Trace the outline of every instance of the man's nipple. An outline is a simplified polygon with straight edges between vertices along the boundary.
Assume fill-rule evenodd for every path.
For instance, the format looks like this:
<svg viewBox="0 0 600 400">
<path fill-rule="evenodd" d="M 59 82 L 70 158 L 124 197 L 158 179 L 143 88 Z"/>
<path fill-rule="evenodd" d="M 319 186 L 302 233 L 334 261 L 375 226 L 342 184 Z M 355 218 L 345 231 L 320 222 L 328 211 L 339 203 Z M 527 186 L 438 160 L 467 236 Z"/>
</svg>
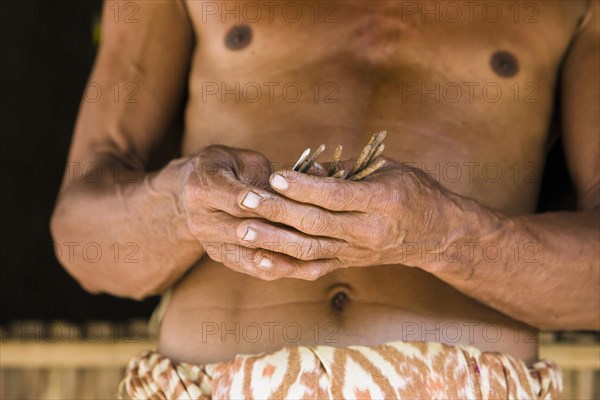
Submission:
<svg viewBox="0 0 600 400">
<path fill-rule="evenodd" d="M 251 43 L 252 37 L 252 30 L 248 25 L 244 24 L 238 24 L 230 28 L 226 35 L 225 40 L 225 44 L 228 49 L 233 50 L 238 50 L 242 49 L 246 47 Z"/>
<path fill-rule="evenodd" d="M 513 54 L 507 51 L 496 51 L 492 56 L 490 60 L 490 65 L 494 72 L 498 75 L 502 77 L 511 77 L 517 74 L 519 70 L 518 60 Z"/>
</svg>

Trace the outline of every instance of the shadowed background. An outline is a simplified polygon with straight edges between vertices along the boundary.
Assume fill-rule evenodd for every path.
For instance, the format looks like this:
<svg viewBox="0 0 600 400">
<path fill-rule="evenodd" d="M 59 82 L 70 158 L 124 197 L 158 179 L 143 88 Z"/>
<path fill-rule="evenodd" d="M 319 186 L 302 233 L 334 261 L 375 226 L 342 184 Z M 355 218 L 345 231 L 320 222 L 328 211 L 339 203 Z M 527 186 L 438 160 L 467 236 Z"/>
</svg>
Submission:
<svg viewBox="0 0 600 400">
<path fill-rule="evenodd" d="M 149 315 L 158 300 L 152 299 L 142 302 L 120 299 L 106 295 L 91 295 L 82 290 L 56 260 L 49 230 L 49 220 L 62 177 L 80 100 L 95 57 L 94 28 L 101 11 L 101 1 L 39 1 L 3 0 L 0 4 L 0 25 L 2 41 L 2 56 L 0 66 L 0 130 L 2 137 L 0 150 L 2 195 L 1 200 L 1 237 L 0 324 L 17 319 L 63 319 L 79 321 L 90 319 L 118 320 Z"/>
</svg>

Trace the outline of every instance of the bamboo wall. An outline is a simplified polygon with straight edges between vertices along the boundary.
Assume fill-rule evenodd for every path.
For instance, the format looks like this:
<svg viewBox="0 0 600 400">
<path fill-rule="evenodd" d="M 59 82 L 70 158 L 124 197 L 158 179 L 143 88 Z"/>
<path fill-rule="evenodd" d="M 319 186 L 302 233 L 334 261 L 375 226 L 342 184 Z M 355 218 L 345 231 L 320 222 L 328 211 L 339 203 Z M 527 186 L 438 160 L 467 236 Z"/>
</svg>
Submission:
<svg viewBox="0 0 600 400">
<path fill-rule="evenodd" d="M 130 358 L 142 351 L 155 346 L 155 339 L 148 335 L 143 321 L 119 325 L 97 322 L 77 326 L 61 323 L 47 325 L 31 321 L 0 327 L 1 340 L 0 347 L 0 398 L 8 400 L 19 399 L 115 399 L 119 383 L 123 376 L 125 365 Z M 565 388 L 562 399 L 600 399 L 600 338 L 598 334 L 580 333 L 555 333 L 545 332 L 540 337 L 540 357 L 554 360 L 563 368 Z"/>
</svg>

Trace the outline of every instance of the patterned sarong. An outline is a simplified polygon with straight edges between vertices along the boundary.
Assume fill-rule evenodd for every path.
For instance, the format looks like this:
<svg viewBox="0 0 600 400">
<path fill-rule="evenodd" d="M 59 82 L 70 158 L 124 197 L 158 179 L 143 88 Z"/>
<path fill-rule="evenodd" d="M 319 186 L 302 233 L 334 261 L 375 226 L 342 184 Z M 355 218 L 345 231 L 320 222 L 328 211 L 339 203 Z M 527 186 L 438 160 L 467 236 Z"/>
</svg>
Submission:
<svg viewBox="0 0 600 400">
<path fill-rule="evenodd" d="M 461 345 L 453 346 L 436 343 L 410 342 L 393 342 L 382 345 L 338 347 L 323 346 L 307 347 L 286 347 L 273 353 L 253 355 L 237 355 L 233 361 L 202 365 L 176 363 L 155 352 L 145 352 L 130 361 L 121 389 L 121 395 L 137 399 L 383 399 L 558 399 L 562 386 L 562 377 L 559 368 L 550 361 L 541 361 L 528 368 L 523 361 L 505 354 L 481 351 L 474 347 Z"/>
</svg>

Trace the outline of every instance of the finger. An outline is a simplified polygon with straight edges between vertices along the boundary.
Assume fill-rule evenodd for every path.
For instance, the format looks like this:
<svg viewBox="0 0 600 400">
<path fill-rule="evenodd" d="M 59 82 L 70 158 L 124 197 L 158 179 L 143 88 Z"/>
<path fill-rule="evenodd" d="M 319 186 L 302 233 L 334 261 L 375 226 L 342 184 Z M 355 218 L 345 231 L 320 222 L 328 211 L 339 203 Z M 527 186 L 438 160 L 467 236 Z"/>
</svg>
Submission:
<svg viewBox="0 0 600 400">
<path fill-rule="evenodd" d="M 246 193 L 250 190 L 263 196 L 267 196 L 271 194 L 256 186 L 249 185 L 239 181 L 229 174 L 224 174 L 222 178 L 219 182 L 212 182 L 212 186 L 211 195 L 206 197 L 210 207 L 215 210 L 222 211 L 230 215 L 240 218 L 248 218 L 255 215 L 240 207 L 238 203 L 238 199 L 242 193 Z"/>
<path fill-rule="evenodd" d="M 246 217 L 251 216 L 237 205 L 237 198 L 240 192 L 254 188 L 262 188 L 266 190 L 270 190 L 268 179 L 271 172 L 271 165 L 262 154 L 248 150 L 231 149 L 223 146 L 211 146 L 204 150 L 204 155 L 196 159 L 194 163 L 189 164 L 189 177 L 185 184 L 185 190 L 182 203 L 190 209 L 199 208 L 207 208 L 224 211 L 232 215 L 240 217 Z"/>
<path fill-rule="evenodd" d="M 379 185 L 373 185 L 366 181 L 352 181 L 329 177 L 312 176 L 291 171 L 280 171 L 271 175 L 270 182 L 271 187 L 279 193 L 288 198 L 304 203 L 310 203 L 329 210 L 336 211 L 368 211 L 373 197 L 380 195 L 379 190 Z"/>
<path fill-rule="evenodd" d="M 312 237 L 280 225 L 275 225 L 263 220 L 248 218 L 238 218 L 221 211 L 216 211 L 206 215 L 197 215 L 198 221 L 195 221 L 191 230 L 193 234 L 199 237 L 210 237 L 210 240 L 202 240 L 201 244 L 207 253 L 213 253 L 218 250 L 223 243 L 231 243 L 245 247 L 257 249 L 261 248 L 270 251 L 286 254 L 294 258 L 309 260 L 339 257 L 340 250 L 347 248 L 349 244 L 340 240 L 323 237 Z M 208 233 L 204 228 L 208 226 L 212 227 Z"/>
<path fill-rule="evenodd" d="M 307 280 L 314 280 L 340 267 L 341 263 L 337 259 L 315 260 L 307 261 L 295 259 L 286 255 L 278 253 L 266 251 L 262 249 L 252 249 L 229 243 L 224 243 L 221 248 L 212 252 L 209 256 L 216 261 L 221 262 L 229 268 L 255 277 L 264 280 L 274 280 L 284 278 L 293 278 Z"/>
<path fill-rule="evenodd" d="M 238 149 L 234 154 L 237 162 L 237 177 L 241 182 L 267 190 L 269 187 L 268 182 L 269 176 L 272 172 L 272 165 L 266 157 L 262 154 L 254 151 L 242 149 Z"/>
<path fill-rule="evenodd" d="M 289 226 L 309 235 L 333 237 L 343 239 L 347 238 L 347 233 L 349 229 L 357 229 L 357 220 L 347 213 L 336 213 L 311 205 L 297 202 L 275 194 L 261 193 L 250 190 L 240 196 L 238 200 L 241 207 L 253 212 L 257 216 L 261 217 L 271 222 L 275 222 Z"/>
<path fill-rule="evenodd" d="M 322 237 L 309 236 L 297 231 L 292 230 L 281 226 L 275 226 L 259 220 L 245 220 L 237 226 L 237 235 L 241 245 L 252 248 L 260 248 L 287 255 L 294 258 L 304 260 L 314 260 L 340 257 L 340 251 L 349 245 L 346 242 L 339 240 Z"/>
<path fill-rule="evenodd" d="M 190 164 L 191 170 L 185 183 L 182 198 L 182 203 L 183 207 L 190 211 L 206 209 L 219 210 L 224 211 L 232 215 L 242 216 L 243 215 L 236 203 L 238 193 L 248 187 L 237 180 L 232 170 L 225 168 L 217 162 L 204 162 L 193 165 Z"/>
<path fill-rule="evenodd" d="M 249 274 L 249 272 L 241 267 L 238 262 L 233 262 L 227 260 L 227 254 L 234 252 L 241 255 L 245 251 L 241 248 L 237 250 L 238 245 L 228 243 L 224 242 L 213 242 L 202 246 L 207 256 L 211 259 L 226 266 L 227 267 L 232 270 L 240 273 Z M 235 261 L 236 256 L 232 257 Z"/>
<path fill-rule="evenodd" d="M 244 273 L 264 280 L 272 280 L 281 278 L 293 273 L 291 264 L 278 262 L 274 267 L 273 258 L 273 254 L 269 254 L 261 250 L 249 248 L 233 243 L 222 242 L 216 246 L 205 249 L 208 256 L 212 259 L 223 264 L 229 268 L 238 272 Z"/>
<path fill-rule="evenodd" d="M 193 216 L 190 224 L 190 230 L 196 237 L 203 238 L 210 238 L 210 240 L 202 240 L 201 243 L 204 247 L 217 247 L 222 242 L 243 243 L 237 239 L 237 226 L 248 220 L 245 218 L 240 218 L 232 216 L 222 211 L 211 211 L 213 212 L 199 214 Z"/>
<path fill-rule="evenodd" d="M 247 149 L 232 148 L 224 145 L 212 145 L 207 147 L 203 150 L 201 167 L 203 171 L 215 174 L 225 171 L 229 172 L 236 180 L 250 185 L 267 188 L 268 181 L 268 177 L 272 171 L 272 165 L 264 155 L 258 152 Z"/>
<path fill-rule="evenodd" d="M 328 259 L 312 260 L 308 261 L 295 259 L 285 255 L 277 255 L 275 262 L 289 263 L 294 267 L 289 275 L 285 277 L 290 278 L 313 281 L 322 277 L 337 269 L 342 267 L 342 263 L 336 258 Z"/>
</svg>

